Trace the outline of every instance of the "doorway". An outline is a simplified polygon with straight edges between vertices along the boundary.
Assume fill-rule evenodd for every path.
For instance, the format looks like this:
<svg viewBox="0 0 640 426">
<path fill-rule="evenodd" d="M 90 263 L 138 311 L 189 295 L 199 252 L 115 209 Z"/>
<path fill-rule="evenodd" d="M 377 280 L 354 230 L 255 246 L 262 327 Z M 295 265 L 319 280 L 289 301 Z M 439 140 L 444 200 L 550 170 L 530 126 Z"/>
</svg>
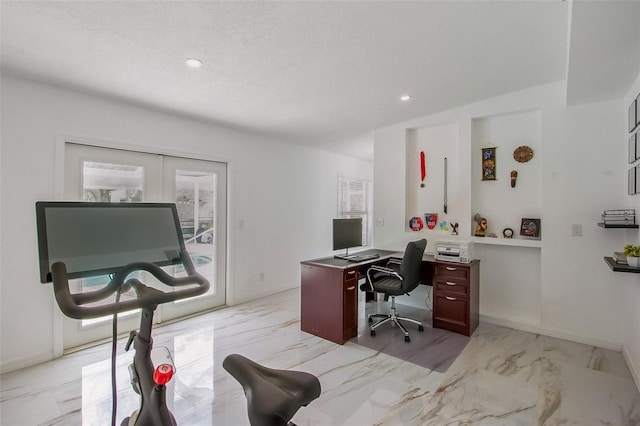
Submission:
<svg viewBox="0 0 640 426">
<path fill-rule="evenodd" d="M 64 199 L 69 201 L 108 202 L 175 202 L 177 207 L 185 244 L 197 270 L 211 282 L 210 290 L 203 295 L 158 306 L 153 321 L 159 323 L 211 309 L 225 304 L 226 296 L 227 167 L 225 163 L 71 143 L 64 143 Z M 64 350 L 111 337 L 111 316 L 96 319 L 79 321 L 68 318 L 63 318 L 63 346 Z M 109 279 L 107 275 L 83 279 L 71 280 L 72 292 L 92 291 L 106 284 Z M 138 310 L 119 314 L 118 320 L 121 329 L 137 329 L 139 319 Z M 145 272 L 138 272 L 136 277 L 149 286 L 162 286 L 152 275 Z M 186 273 L 181 266 L 171 266 L 165 268 L 168 273 L 178 276 Z"/>
</svg>

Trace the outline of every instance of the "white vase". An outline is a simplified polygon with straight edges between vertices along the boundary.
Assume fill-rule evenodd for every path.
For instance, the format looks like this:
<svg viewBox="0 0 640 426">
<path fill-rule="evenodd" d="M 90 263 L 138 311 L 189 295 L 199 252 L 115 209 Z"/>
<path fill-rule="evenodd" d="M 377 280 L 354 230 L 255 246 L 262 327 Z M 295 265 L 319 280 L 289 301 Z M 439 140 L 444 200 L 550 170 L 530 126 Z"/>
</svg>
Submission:
<svg viewBox="0 0 640 426">
<path fill-rule="evenodd" d="M 634 267 L 640 267 L 640 257 L 631 257 L 627 256 L 627 262 L 629 266 Z"/>
</svg>

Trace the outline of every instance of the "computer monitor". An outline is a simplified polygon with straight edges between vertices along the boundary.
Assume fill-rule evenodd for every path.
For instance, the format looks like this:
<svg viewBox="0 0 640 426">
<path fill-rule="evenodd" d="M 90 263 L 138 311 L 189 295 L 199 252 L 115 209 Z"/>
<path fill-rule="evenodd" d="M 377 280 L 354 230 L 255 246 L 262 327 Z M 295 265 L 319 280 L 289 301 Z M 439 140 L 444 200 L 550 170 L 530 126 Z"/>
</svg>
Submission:
<svg viewBox="0 0 640 426">
<path fill-rule="evenodd" d="M 333 219 L 333 250 L 337 250 L 346 249 L 346 253 L 348 256 L 348 249 L 350 248 L 362 246 L 362 218 L 351 218 L 349 219 Z"/>
<path fill-rule="evenodd" d="M 185 248 L 175 203 L 110 203 L 78 202 L 36 202 L 36 213 L 40 274 L 41 283 L 52 282 L 51 265 L 57 262 L 65 262 L 68 278 L 80 278 L 113 273 L 125 265 L 135 262 L 146 262 L 164 266 L 181 263 L 180 254 Z"/>
</svg>

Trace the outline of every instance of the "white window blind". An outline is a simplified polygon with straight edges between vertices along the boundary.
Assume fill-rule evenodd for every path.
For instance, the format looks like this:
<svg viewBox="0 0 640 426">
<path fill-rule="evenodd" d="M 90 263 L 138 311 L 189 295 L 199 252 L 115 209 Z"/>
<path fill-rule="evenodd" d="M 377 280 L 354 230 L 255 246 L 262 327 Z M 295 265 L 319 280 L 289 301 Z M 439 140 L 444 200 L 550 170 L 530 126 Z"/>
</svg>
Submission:
<svg viewBox="0 0 640 426">
<path fill-rule="evenodd" d="M 350 177 L 338 175 L 338 218 L 362 218 L 363 224 L 363 237 L 362 246 L 368 246 L 370 241 L 370 225 L 371 221 L 370 216 L 370 204 L 371 183 L 361 178 Z"/>
</svg>

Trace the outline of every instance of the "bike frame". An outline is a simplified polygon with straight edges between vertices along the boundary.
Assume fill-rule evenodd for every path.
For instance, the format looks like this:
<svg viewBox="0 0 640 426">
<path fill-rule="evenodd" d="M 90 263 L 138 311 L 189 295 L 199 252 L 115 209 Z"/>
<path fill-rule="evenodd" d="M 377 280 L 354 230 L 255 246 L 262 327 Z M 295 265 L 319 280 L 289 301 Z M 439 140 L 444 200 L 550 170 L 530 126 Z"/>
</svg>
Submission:
<svg viewBox="0 0 640 426">
<path fill-rule="evenodd" d="M 141 313 L 140 328 L 138 332 L 132 332 L 127 347 L 133 342 L 135 352 L 132 372 L 132 385 L 135 391 L 139 391 L 141 399 L 141 405 L 139 410 L 123 420 L 120 426 L 143 426 L 166 425 L 177 426 L 176 420 L 166 405 L 166 385 L 157 385 L 153 379 L 154 368 L 151 358 L 151 352 L 153 345 L 153 341 L 151 337 L 151 331 L 155 306 L 150 308 L 144 308 Z M 136 390 L 135 382 L 140 386 Z"/>
</svg>

